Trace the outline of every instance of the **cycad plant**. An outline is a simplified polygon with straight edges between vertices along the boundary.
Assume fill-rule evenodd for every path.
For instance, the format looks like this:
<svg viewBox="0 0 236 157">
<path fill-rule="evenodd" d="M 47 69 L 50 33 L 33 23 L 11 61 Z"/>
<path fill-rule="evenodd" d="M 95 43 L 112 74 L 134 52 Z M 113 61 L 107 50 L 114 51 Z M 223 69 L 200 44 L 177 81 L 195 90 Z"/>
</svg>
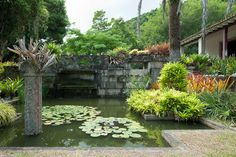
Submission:
<svg viewBox="0 0 236 157">
<path fill-rule="evenodd" d="M 14 49 L 9 48 L 9 50 L 19 55 L 23 60 L 22 64 L 20 66 L 21 71 L 24 73 L 24 92 L 25 92 L 24 96 L 25 102 L 25 134 L 28 135 L 34 135 L 39 134 L 42 130 L 42 114 L 41 110 L 42 106 L 42 73 L 50 66 L 55 63 L 55 55 L 51 54 L 44 44 L 38 42 L 34 42 L 31 38 L 27 48 L 27 45 L 26 47 L 25 39 L 21 39 L 19 40 L 18 41 L 18 46 L 14 45 L 13 47 Z"/>
</svg>

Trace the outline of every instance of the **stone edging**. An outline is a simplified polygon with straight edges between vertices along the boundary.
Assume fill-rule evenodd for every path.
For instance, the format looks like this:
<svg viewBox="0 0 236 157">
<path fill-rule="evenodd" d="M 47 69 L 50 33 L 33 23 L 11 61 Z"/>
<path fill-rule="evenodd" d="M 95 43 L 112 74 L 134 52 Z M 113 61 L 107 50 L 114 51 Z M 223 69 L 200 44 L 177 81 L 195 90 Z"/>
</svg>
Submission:
<svg viewBox="0 0 236 157">
<path fill-rule="evenodd" d="M 200 122 L 205 125 L 210 127 L 214 129 L 229 129 L 233 131 L 236 131 L 236 128 L 231 127 L 227 126 L 215 121 L 205 118 L 200 118 Z"/>
<path fill-rule="evenodd" d="M 105 151 L 114 150 L 120 150 L 127 151 L 140 152 L 144 151 L 149 152 L 153 152 L 157 153 L 159 152 L 174 151 L 178 150 L 179 151 L 183 151 L 187 150 L 186 146 L 174 136 L 171 133 L 171 131 L 176 131 L 174 130 L 163 130 L 162 133 L 163 138 L 165 139 L 170 146 L 171 147 L 146 147 L 142 148 L 124 147 L 93 147 L 89 148 L 71 147 L 0 147 L 0 151 L 31 151 L 38 150 L 36 151 L 51 150 L 72 150 L 70 151 L 77 150 L 101 150 Z"/>
<path fill-rule="evenodd" d="M 157 115 L 149 114 L 142 114 L 142 116 L 144 119 L 144 120 L 148 121 L 161 120 L 165 121 L 170 120 L 175 120 L 174 116 L 159 117 L 155 116 Z"/>
</svg>

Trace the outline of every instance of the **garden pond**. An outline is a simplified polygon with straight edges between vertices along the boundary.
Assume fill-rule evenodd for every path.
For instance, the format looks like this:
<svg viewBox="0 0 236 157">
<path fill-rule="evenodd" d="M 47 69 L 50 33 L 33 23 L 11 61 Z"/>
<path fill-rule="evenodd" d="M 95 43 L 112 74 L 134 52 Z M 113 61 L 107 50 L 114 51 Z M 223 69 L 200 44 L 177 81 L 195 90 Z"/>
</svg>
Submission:
<svg viewBox="0 0 236 157">
<path fill-rule="evenodd" d="M 125 99 L 79 98 L 73 99 L 57 99 L 44 101 L 43 126 L 43 133 L 36 136 L 24 136 L 24 126 L 23 117 L 10 126 L 4 128 L 0 128 L 0 146 L 3 147 L 77 147 L 83 148 L 96 147 L 168 147 L 168 144 L 161 135 L 161 130 L 182 129 L 210 129 L 207 127 L 198 123 L 192 123 L 169 121 L 146 121 L 139 115 L 129 111 Z M 16 105 L 17 112 L 23 112 L 23 105 Z"/>
</svg>

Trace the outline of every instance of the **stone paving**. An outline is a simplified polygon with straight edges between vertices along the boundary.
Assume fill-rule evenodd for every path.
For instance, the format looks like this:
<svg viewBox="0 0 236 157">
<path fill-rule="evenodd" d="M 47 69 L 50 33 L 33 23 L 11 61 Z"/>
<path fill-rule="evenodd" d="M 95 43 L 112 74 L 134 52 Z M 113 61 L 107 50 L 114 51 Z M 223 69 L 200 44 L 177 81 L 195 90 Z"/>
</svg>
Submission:
<svg viewBox="0 0 236 157">
<path fill-rule="evenodd" d="M 236 132 L 228 130 L 167 130 L 163 132 L 163 136 L 169 141 L 172 147 L 162 148 L 93 148 L 89 149 L 69 148 L 0 148 L 0 157 L 194 157 L 236 157 Z"/>
</svg>

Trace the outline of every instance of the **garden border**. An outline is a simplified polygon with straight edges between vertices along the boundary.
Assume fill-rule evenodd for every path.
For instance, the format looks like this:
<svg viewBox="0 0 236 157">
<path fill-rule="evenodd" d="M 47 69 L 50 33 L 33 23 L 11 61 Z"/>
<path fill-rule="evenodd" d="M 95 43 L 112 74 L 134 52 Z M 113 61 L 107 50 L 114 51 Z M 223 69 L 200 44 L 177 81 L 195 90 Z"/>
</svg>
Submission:
<svg viewBox="0 0 236 157">
<path fill-rule="evenodd" d="M 99 150 L 106 151 L 113 150 L 130 151 L 137 152 L 141 151 L 152 152 L 159 153 L 157 152 L 176 151 L 187 151 L 187 148 L 185 144 L 181 141 L 171 134 L 171 132 L 176 131 L 181 131 L 179 130 L 163 130 L 161 134 L 162 134 L 162 136 L 170 146 L 168 147 L 144 147 L 140 148 L 134 147 L 93 147 L 89 148 L 71 147 L 0 147 L 0 151 L 33 151 L 37 150 L 38 151 L 57 150 L 68 150 L 72 151 L 81 150 L 85 150 L 83 151 L 90 150 L 95 151 Z"/>
</svg>

